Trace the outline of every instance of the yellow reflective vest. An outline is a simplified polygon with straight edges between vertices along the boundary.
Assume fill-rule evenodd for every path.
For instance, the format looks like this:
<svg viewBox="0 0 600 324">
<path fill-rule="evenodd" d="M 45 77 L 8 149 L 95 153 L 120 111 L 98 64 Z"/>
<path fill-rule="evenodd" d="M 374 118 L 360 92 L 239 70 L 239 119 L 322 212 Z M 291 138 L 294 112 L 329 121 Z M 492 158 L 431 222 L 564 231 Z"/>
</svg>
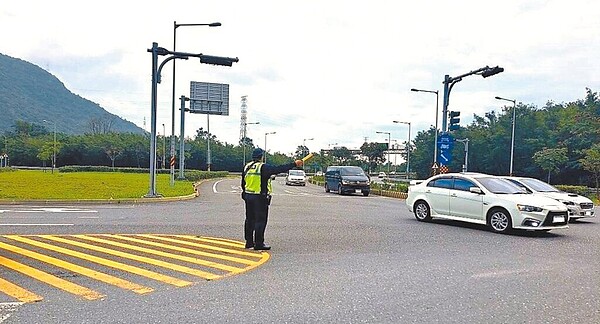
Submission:
<svg viewBox="0 0 600 324">
<path fill-rule="evenodd" d="M 244 176 L 245 185 L 244 192 L 248 194 L 261 194 L 261 173 L 262 167 L 264 163 L 260 162 L 250 162 L 244 167 L 245 173 L 245 178 Z M 269 178 L 267 185 L 267 189 L 269 196 L 272 192 L 272 188 L 271 179 Z"/>
</svg>

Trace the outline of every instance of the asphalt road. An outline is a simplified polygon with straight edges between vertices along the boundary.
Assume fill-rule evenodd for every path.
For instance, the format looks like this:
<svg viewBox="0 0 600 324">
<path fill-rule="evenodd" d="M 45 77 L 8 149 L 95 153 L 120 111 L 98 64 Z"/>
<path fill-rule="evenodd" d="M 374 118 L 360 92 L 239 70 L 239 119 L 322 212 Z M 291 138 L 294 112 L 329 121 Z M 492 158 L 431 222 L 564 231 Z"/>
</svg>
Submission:
<svg viewBox="0 0 600 324">
<path fill-rule="evenodd" d="M 221 272 L 216 280 L 210 280 L 177 271 L 176 266 L 188 265 L 188 260 L 175 260 L 159 255 L 152 258 L 170 262 L 173 268 L 165 270 L 155 265 L 133 264 L 192 283 L 179 287 L 91 262 L 15 241 L 14 235 L 61 247 L 66 246 L 41 235 L 51 235 L 70 240 L 91 243 L 80 235 L 147 247 L 145 234 L 153 234 L 152 243 L 161 242 L 181 250 L 181 244 L 163 240 L 181 239 L 187 244 L 200 244 L 196 241 L 214 237 L 202 244 L 227 247 L 228 255 L 248 251 L 234 246 L 242 242 L 244 211 L 239 189 L 239 179 L 228 179 L 204 183 L 197 199 L 179 202 L 131 205 L 0 206 L 0 244 L 0 257 L 5 258 L 0 267 L 0 278 L 36 294 L 42 300 L 35 302 L 22 302 L 13 296 L 0 292 L 0 323 L 369 323 L 600 323 L 600 220 L 592 219 L 571 224 L 569 229 L 544 233 L 523 232 L 509 235 L 494 234 L 481 226 L 447 221 L 420 224 L 407 210 L 403 200 L 376 196 L 364 197 L 360 194 L 340 196 L 310 184 L 305 187 L 285 187 L 282 178 L 277 178 L 266 239 L 273 248 L 267 255 L 235 255 L 252 260 L 237 273 Z M 6 248 L 6 244 L 41 253 L 127 280 L 153 291 L 137 293 L 50 265 Z M 100 293 L 101 297 L 89 300 L 7 267 L 6 259 L 35 268 Z M 123 252 L 125 247 L 92 242 L 97 246 Z M 128 264 L 126 257 L 118 254 L 110 259 Z M 74 247 L 78 251 L 100 256 L 100 252 Z M 180 254 L 203 260 L 189 251 Z M 186 245 L 189 249 L 204 250 L 193 245 Z M 168 246 L 154 249 L 167 252 Z M 0 287 L 7 288 L 6 282 L 0 281 Z M 230 261 L 215 262 L 231 265 Z"/>
</svg>

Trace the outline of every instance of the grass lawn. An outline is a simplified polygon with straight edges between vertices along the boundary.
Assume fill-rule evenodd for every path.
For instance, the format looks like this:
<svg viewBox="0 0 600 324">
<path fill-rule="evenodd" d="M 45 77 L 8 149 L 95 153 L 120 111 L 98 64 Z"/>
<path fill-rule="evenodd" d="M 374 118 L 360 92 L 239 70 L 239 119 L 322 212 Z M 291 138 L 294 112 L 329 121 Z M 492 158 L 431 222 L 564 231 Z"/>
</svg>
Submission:
<svg viewBox="0 0 600 324">
<path fill-rule="evenodd" d="M 64 199 L 68 200 L 83 199 L 114 199 L 141 198 L 149 192 L 150 178 L 149 174 L 106 172 L 75 172 L 65 173 L 37 170 L 16 170 L 9 172 L 0 172 L 0 199 L 21 200 L 41 200 Z M 193 182 L 176 180 L 174 186 L 170 187 L 170 174 L 158 174 L 156 180 L 156 191 L 165 197 L 173 197 L 194 194 Z"/>
</svg>

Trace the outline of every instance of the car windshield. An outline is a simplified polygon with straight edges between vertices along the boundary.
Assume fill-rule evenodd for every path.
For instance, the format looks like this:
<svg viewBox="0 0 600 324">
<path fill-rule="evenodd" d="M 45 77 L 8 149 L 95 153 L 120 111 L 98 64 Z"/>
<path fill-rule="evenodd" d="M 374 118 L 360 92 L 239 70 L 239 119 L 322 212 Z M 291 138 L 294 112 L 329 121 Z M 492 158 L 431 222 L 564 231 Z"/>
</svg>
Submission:
<svg viewBox="0 0 600 324">
<path fill-rule="evenodd" d="M 518 186 L 507 180 L 499 178 L 493 177 L 485 177 L 476 179 L 489 191 L 496 194 L 525 194 L 526 192 L 524 189 Z"/>
<path fill-rule="evenodd" d="M 531 188 L 535 191 L 542 192 L 558 192 L 560 191 L 556 188 L 540 180 L 531 178 L 532 179 L 520 179 L 518 180 Z"/>
<path fill-rule="evenodd" d="M 305 175 L 304 171 L 298 170 L 290 170 L 289 173 L 289 175 L 296 176 L 305 176 Z"/>
<path fill-rule="evenodd" d="M 340 173 L 341 175 L 350 176 L 365 176 L 364 171 L 359 167 L 345 167 L 340 169 Z"/>
</svg>

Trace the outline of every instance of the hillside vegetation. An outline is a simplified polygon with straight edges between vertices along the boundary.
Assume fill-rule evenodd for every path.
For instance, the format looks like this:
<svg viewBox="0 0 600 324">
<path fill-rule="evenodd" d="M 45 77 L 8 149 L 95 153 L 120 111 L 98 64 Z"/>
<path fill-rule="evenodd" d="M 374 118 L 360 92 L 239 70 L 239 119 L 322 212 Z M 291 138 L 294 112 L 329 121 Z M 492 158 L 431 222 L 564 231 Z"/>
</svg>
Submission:
<svg viewBox="0 0 600 324">
<path fill-rule="evenodd" d="M 56 121 L 57 132 L 68 134 L 80 134 L 110 131 L 117 132 L 144 133 L 144 130 L 132 123 L 110 113 L 96 103 L 81 97 L 69 91 L 59 79 L 43 69 L 33 64 L 20 59 L 0 54 L 0 115 L 0 133 L 11 131 L 16 122 L 21 121 L 36 124 L 44 124 L 43 120 Z"/>
</svg>

